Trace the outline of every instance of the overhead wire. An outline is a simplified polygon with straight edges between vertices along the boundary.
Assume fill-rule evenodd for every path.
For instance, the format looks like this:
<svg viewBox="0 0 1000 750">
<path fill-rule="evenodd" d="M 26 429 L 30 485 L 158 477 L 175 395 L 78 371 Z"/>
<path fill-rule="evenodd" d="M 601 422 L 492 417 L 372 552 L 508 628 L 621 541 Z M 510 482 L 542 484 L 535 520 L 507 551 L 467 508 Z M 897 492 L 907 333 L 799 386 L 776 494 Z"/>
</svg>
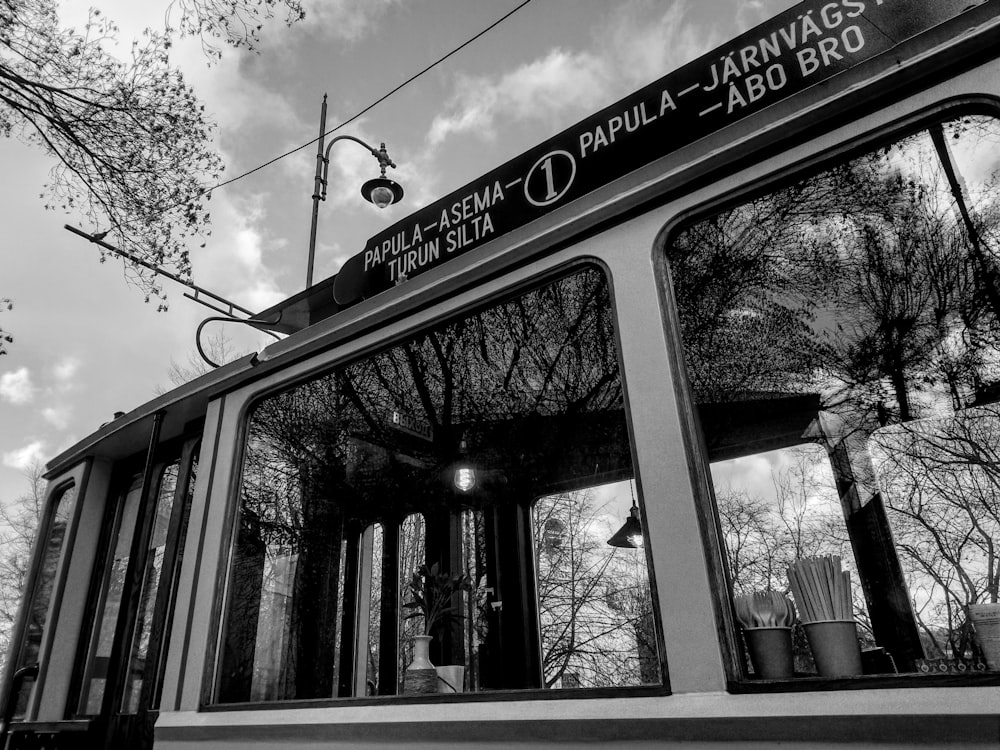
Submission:
<svg viewBox="0 0 1000 750">
<path fill-rule="evenodd" d="M 240 180 L 306 148 L 323 138 L 334 133 L 362 116 L 417 79 L 453 56 L 495 28 L 531 2 L 531 0 L 524 0 L 486 27 L 399 84 L 388 92 L 369 104 L 359 111 L 326 132 L 239 175 L 202 190 L 199 194 L 211 196 L 212 192 Z M 178 203 L 164 208 L 161 214 L 165 214 L 182 204 Z M 124 226 L 130 226 L 127 222 Z"/>
<path fill-rule="evenodd" d="M 345 126 L 362 116 L 411 83 L 480 38 L 530 3 L 533 0 L 524 0 L 519 4 L 485 28 L 401 83 L 385 94 L 333 128 L 323 134 L 264 163 L 250 170 L 204 190 L 202 194 L 209 194 L 213 191 L 244 178 L 304 149 L 320 140 L 336 132 Z"/>
</svg>

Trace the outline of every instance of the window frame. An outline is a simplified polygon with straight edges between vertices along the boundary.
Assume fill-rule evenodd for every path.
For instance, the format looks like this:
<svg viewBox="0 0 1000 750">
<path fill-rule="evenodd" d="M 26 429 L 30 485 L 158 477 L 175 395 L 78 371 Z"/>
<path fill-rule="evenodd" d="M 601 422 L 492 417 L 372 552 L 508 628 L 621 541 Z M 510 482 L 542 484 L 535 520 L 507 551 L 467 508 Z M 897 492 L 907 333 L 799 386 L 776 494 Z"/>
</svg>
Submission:
<svg viewBox="0 0 1000 750">
<path fill-rule="evenodd" d="M 180 531 L 183 507 L 190 498 L 197 480 L 193 473 L 201 451 L 202 435 L 200 423 L 191 423 L 181 435 L 167 439 L 155 446 L 152 462 L 152 479 L 147 498 L 142 498 L 142 477 L 147 457 L 146 451 L 131 454 L 111 464 L 109 479 L 102 498 L 101 522 L 97 540 L 98 552 L 93 559 L 78 640 L 78 647 L 73 659 L 65 712 L 66 718 L 92 721 L 109 714 L 131 716 L 136 714 L 121 710 L 123 684 L 113 685 L 113 691 L 103 690 L 100 709 L 96 715 L 83 712 L 91 660 L 99 638 L 106 594 L 105 588 L 119 533 L 126 497 L 133 482 L 137 480 L 139 495 L 129 551 L 147 516 L 154 515 L 166 470 L 175 462 L 178 466 L 178 474 L 172 496 L 173 507 L 167 532 L 169 536 Z M 142 691 L 143 710 L 155 711 L 160 705 L 177 599 L 180 555 L 185 539 L 179 535 L 174 541 L 171 564 L 161 568 L 156 603 L 166 606 L 166 619 L 153 625 L 159 639 L 154 652 L 151 648 L 146 657 L 156 659 L 156 670 L 144 677 Z M 132 617 L 126 634 L 115 631 L 113 645 L 121 641 L 122 658 L 128 662 L 135 622 Z M 125 576 L 134 564 L 130 554 Z M 119 602 L 119 608 L 127 605 L 128 597 Z"/>
<path fill-rule="evenodd" d="M 43 542 L 49 538 L 59 505 L 67 492 L 75 492 L 74 505 L 67 521 L 67 526 L 53 573 L 51 594 L 46 609 L 44 625 L 39 641 L 36 662 L 40 669 L 29 691 L 25 714 L 16 721 L 30 721 L 36 716 L 42 702 L 50 652 L 53 646 L 65 587 L 92 462 L 87 461 L 70 471 L 53 479 L 45 489 L 42 513 L 36 536 L 32 546 L 29 568 L 19 603 L 19 617 L 11 634 L 7 663 L 4 669 L 4 685 L 10 690 L 10 678 L 16 669 L 26 665 L 21 663 L 29 635 L 28 630 L 29 610 L 36 597 L 45 559 L 46 546 Z M 11 696 L 4 695 L 6 702 Z"/>
<path fill-rule="evenodd" d="M 833 134 L 836 142 L 807 156 L 783 163 L 736 187 L 721 190 L 673 215 L 660 229 L 653 250 L 653 262 L 670 356 L 676 373 L 672 385 L 681 410 L 681 438 L 684 443 L 705 552 L 713 582 L 713 601 L 728 692 L 735 694 L 750 694 L 855 689 L 873 689 L 923 687 L 979 687 L 1000 685 L 1000 672 L 959 675 L 925 675 L 921 674 L 871 675 L 838 678 L 804 677 L 764 681 L 745 677 L 745 651 L 741 641 L 733 603 L 733 585 L 728 567 L 720 519 L 702 430 L 697 414 L 697 405 L 689 380 L 667 248 L 684 229 L 806 179 L 943 122 L 966 116 L 986 116 L 1000 122 L 1000 97 L 985 95 L 958 95 L 942 99 L 900 117 L 883 122 L 854 134 L 842 132 L 845 123 L 837 122 L 823 132 L 801 139 L 807 145 Z M 712 175 L 709 187 L 721 186 L 748 167 L 741 163 Z M 877 111 L 868 116 L 844 119 L 848 125 L 864 126 L 881 111 Z M 758 169 L 782 158 L 769 153 L 749 167 Z M 791 154 L 798 140 L 784 152 Z"/>
<path fill-rule="evenodd" d="M 580 253 L 564 260 L 558 260 L 537 271 L 524 262 L 495 280 L 471 282 L 461 285 L 452 297 L 439 297 L 425 308 L 388 318 L 385 323 L 399 329 L 387 338 L 369 335 L 371 330 L 328 342 L 302 359 L 300 367 L 285 365 L 261 385 L 250 385 L 244 400 L 240 403 L 224 521 L 224 544 L 219 565 L 209 644 L 201 691 L 200 710 L 214 712 L 336 706 L 388 705 L 427 702 L 477 702 L 670 695 L 670 688 L 663 629 L 650 550 L 654 544 L 647 535 L 645 549 L 648 570 L 661 684 L 620 688 L 584 688 L 569 690 L 533 689 L 508 689 L 450 694 L 332 697 L 264 702 L 222 703 L 217 701 L 231 580 L 230 573 L 237 540 L 243 465 L 246 461 L 250 419 L 259 405 L 268 398 L 370 358 L 410 340 L 424 332 L 457 322 L 589 269 L 600 273 L 606 285 L 623 397 L 623 409 L 636 490 L 636 502 L 645 509 L 628 395 L 628 386 L 621 339 L 621 321 L 616 301 L 614 274 L 601 258 Z M 454 298 L 468 295 L 473 299 L 464 305 Z M 355 633 L 355 647 L 365 645 Z"/>
</svg>

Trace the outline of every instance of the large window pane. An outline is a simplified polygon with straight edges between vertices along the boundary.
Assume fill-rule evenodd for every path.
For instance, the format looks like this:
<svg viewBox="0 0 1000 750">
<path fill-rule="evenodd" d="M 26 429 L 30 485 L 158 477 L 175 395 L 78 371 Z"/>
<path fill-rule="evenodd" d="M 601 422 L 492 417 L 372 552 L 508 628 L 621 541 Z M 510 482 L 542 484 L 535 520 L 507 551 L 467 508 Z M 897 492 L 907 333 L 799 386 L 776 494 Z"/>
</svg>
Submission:
<svg viewBox="0 0 1000 750">
<path fill-rule="evenodd" d="M 734 611 L 750 644 L 770 608 L 781 608 L 767 591 L 794 599 L 798 617 L 790 634 L 795 667 L 784 677 L 894 672 L 965 674 L 1000 670 L 999 636 L 977 614 L 997 607 L 1000 584 L 1000 463 L 998 454 L 1000 377 L 1000 127 L 992 117 L 968 116 L 932 126 L 797 183 L 680 229 L 667 249 L 690 383 L 705 437 L 734 594 Z M 821 619 L 853 622 L 845 649 L 858 651 L 839 674 L 823 656 L 834 631 L 802 624 Z M 810 606 L 835 588 L 843 601 L 822 619 Z M 795 587 L 802 575 L 827 572 L 815 588 Z M 760 678 L 760 665 L 750 658 L 745 673 Z"/>
<path fill-rule="evenodd" d="M 429 659 L 437 666 L 454 666 L 445 689 L 476 690 L 549 687 L 540 622 L 546 619 L 533 519 L 540 497 L 574 498 L 579 512 L 600 513 L 590 489 L 631 478 L 633 474 L 608 288 L 602 273 L 588 269 L 462 319 L 421 334 L 387 350 L 263 399 L 249 417 L 216 697 L 219 702 L 278 700 L 411 692 L 416 684 L 410 671 L 416 635 L 430 634 Z M 649 585 L 638 583 L 634 613 L 617 615 L 616 633 L 586 644 L 598 660 L 620 660 L 627 639 L 633 660 L 649 663 L 631 679 L 580 679 L 580 686 L 635 685 L 661 681 L 653 637 L 640 656 L 636 632 L 653 635 Z M 564 570 L 566 580 L 605 591 L 609 582 L 594 583 L 580 566 Z M 634 580 L 647 581 L 645 552 L 631 549 Z M 441 616 L 427 618 L 417 599 L 436 602 Z"/>
</svg>

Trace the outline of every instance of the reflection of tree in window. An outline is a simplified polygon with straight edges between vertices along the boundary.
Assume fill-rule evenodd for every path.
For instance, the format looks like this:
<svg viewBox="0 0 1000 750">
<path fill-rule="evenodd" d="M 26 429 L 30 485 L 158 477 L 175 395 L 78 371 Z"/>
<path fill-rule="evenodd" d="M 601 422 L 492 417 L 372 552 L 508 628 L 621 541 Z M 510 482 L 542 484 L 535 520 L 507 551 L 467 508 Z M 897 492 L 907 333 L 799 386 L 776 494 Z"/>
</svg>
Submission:
<svg viewBox="0 0 1000 750">
<path fill-rule="evenodd" d="M 999 496 L 989 480 L 997 466 L 992 442 L 967 439 L 970 431 L 998 428 L 992 405 L 1000 391 L 1000 295 L 997 282 L 1000 245 L 1000 126 L 991 118 L 970 116 L 929 128 L 680 230 L 668 251 L 690 382 L 699 411 L 710 460 L 717 463 L 817 441 L 829 460 L 847 528 L 840 527 L 852 543 L 876 640 L 907 670 L 923 655 L 958 659 L 972 656 L 964 607 L 971 602 L 997 600 L 996 563 L 988 549 L 1000 540 L 993 510 Z M 744 486 L 716 487 L 736 590 L 787 586 L 781 575 L 760 572 L 770 559 L 785 560 L 781 515 L 758 505 L 759 496 Z M 779 525 L 757 535 L 757 553 L 740 548 L 754 524 L 763 529 L 777 519 Z M 817 541 L 796 555 L 822 554 L 824 545 Z M 889 522 L 897 545 L 890 546 Z M 967 529 L 955 520 L 968 517 Z"/>
<path fill-rule="evenodd" d="M 949 417 L 927 419 L 883 428 L 872 436 L 870 444 L 883 489 L 890 502 L 897 542 L 912 584 L 911 591 L 925 652 L 933 658 L 969 654 L 973 646 L 964 608 L 968 603 L 997 601 L 1000 590 L 1000 429 L 1000 406 L 989 403 Z"/>
<path fill-rule="evenodd" d="M 542 664 L 546 687 L 614 687 L 659 683 L 649 584 L 645 558 L 642 551 L 608 546 L 607 541 L 617 527 L 620 513 L 610 513 L 591 489 L 542 497 L 533 506 Z"/>
<path fill-rule="evenodd" d="M 261 400 L 250 416 L 242 477 L 238 534 L 230 571 L 227 624 L 220 664 L 218 694 L 220 701 L 253 700 L 266 642 L 280 665 L 263 700 L 350 695 L 360 689 L 352 677 L 355 643 L 373 644 L 371 617 L 359 626 L 353 616 L 359 555 L 354 554 L 365 527 L 383 524 L 382 565 L 382 588 L 367 605 L 379 613 L 377 693 L 393 693 L 390 665 L 406 666 L 410 620 L 399 622 L 406 594 L 402 585 L 423 562 L 470 575 L 476 590 L 456 604 L 466 617 L 435 628 L 431 659 L 468 666 L 471 687 L 540 687 L 533 555 L 529 516 L 532 499 L 561 487 L 589 485 L 633 475 L 607 283 L 601 273 L 589 268 L 457 321 L 439 326 L 381 352 Z M 474 466 L 478 480 L 474 492 L 462 496 L 451 481 L 458 458 Z M 283 605 L 265 595 L 265 577 L 277 575 L 278 560 L 284 560 Z M 399 643 L 387 641 L 389 631 L 400 633 Z M 408 528 L 418 518 L 422 528 Z"/>
</svg>

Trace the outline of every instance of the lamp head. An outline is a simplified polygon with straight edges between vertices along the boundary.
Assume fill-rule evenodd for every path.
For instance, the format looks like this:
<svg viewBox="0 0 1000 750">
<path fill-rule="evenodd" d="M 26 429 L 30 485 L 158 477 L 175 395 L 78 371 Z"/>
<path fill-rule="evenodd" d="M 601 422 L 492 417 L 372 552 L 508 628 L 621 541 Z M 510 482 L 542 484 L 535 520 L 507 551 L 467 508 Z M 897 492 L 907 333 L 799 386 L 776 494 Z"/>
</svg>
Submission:
<svg viewBox="0 0 1000 750">
<path fill-rule="evenodd" d="M 366 181 L 361 189 L 361 193 L 364 198 L 381 209 L 400 201 L 403 196 L 403 188 L 393 180 L 383 176 Z"/>
<path fill-rule="evenodd" d="M 621 528 L 606 542 L 611 546 L 626 548 L 638 549 L 644 547 L 644 541 L 642 527 L 637 506 L 633 505 L 630 511 L 630 514 Z"/>
</svg>

